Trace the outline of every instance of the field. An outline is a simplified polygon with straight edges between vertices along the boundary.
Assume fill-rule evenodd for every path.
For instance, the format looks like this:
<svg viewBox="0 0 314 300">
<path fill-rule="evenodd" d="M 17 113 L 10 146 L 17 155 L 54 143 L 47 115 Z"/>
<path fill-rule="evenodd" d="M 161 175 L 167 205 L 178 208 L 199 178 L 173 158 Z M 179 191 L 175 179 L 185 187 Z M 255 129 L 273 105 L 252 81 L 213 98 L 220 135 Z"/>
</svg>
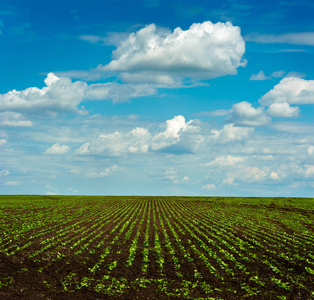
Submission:
<svg viewBox="0 0 314 300">
<path fill-rule="evenodd" d="M 0 196 L 0 299 L 145 299 L 297 299 L 314 299 L 314 199 L 288 198 L 232 198 L 206 197 L 134 197 L 42 196 Z"/>
</svg>

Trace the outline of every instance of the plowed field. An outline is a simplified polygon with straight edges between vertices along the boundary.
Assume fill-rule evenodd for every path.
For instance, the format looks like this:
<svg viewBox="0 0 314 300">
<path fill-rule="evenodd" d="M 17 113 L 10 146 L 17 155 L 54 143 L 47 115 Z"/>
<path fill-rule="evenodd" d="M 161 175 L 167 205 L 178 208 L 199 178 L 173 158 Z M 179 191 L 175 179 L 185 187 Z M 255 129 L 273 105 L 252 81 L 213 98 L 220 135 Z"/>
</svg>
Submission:
<svg viewBox="0 0 314 300">
<path fill-rule="evenodd" d="M 314 199 L 282 198 L 146 197 L 30 196 L 0 196 L 0 299 L 171 299 L 175 298 L 208 299 L 314 299 Z"/>
</svg>

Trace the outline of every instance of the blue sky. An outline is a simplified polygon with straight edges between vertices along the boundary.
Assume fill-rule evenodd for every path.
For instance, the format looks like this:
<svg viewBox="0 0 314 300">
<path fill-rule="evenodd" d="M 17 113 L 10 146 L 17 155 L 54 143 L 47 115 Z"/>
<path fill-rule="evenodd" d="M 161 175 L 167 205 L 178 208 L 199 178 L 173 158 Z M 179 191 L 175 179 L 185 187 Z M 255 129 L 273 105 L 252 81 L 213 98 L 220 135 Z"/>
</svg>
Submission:
<svg viewBox="0 0 314 300">
<path fill-rule="evenodd" d="M 0 8 L 0 194 L 73 194 L 160 195 L 292 196 L 313 197 L 314 183 L 314 3 L 310 1 L 165 1 L 161 0 L 117 1 L 109 0 L 73 1 L 3 0 Z"/>
</svg>

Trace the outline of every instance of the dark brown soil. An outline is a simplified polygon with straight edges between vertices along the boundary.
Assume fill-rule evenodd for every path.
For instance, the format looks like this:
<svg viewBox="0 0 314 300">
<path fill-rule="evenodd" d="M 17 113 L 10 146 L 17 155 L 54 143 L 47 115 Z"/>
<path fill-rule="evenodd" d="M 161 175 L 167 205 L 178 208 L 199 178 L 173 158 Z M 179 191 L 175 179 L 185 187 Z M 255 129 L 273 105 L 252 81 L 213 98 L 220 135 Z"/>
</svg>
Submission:
<svg viewBox="0 0 314 300">
<path fill-rule="evenodd" d="M 314 255 L 314 245 L 308 241 L 313 231 L 307 229 L 314 224 L 313 211 L 299 206 L 294 211 L 292 201 L 287 208 L 284 201 L 269 205 L 262 205 L 260 197 L 249 205 L 247 199 L 214 198 L 204 199 L 199 198 L 143 197 L 32 197 L 19 201 L 12 196 L 0 196 L 0 207 L 5 222 L 0 224 L 0 299 L 178 299 L 182 298 L 199 299 L 273 299 L 314 299 Z M 143 254 L 146 226 L 150 220 L 149 231 L 149 263 L 147 272 L 143 273 Z M 130 248 L 138 231 L 139 235 L 132 266 L 127 267 L 127 261 L 130 254 Z M 303 217 L 299 224 L 289 226 L 287 220 L 301 213 Z M 53 237 L 51 246 L 44 251 L 38 252 L 45 245 L 40 243 Z M 59 238 L 57 232 L 70 225 L 74 225 L 67 233 Z M 155 236 L 157 232 L 161 245 L 161 254 L 155 246 Z M 169 220 L 181 243 L 180 247 L 166 220 Z M 79 255 L 75 254 L 85 243 L 90 243 Z M 162 269 L 157 263 L 160 256 L 165 260 Z M 125 235 L 131 227 L 132 231 L 129 239 L 125 241 Z M 261 234 L 256 228 L 267 231 L 271 236 Z M 102 259 L 106 247 L 109 247 L 109 254 Z M 206 264 L 207 260 L 216 271 L 212 272 Z M 144 203 L 150 204 L 150 209 L 142 210 Z M 74 244 L 86 237 L 87 238 L 71 250 Z M 278 231 L 272 233 L 270 227 L 275 225 Z M 191 255 L 189 261 L 181 247 Z M 26 223 L 40 225 L 36 226 L 24 227 Z M 227 248 L 225 241 L 232 245 L 232 249 Z M 170 240 L 170 247 L 166 242 L 166 234 Z M 99 248 L 95 248 L 102 240 L 104 244 Z M 91 270 L 99 262 L 99 269 Z M 64 224 L 49 230 L 60 222 Z M 180 263 L 179 267 L 174 263 L 175 258 Z M 245 266 L 245 270 L 239 269 L 239 264 Z M 226 232 L 231 234 L 223 235 L 216 232 Z M 31 241 L 28 247 L 18 250 Z M 44 234 L 34 238 L 39 231 Z M 277 240 L 279 244 L 272 244 L 272 240 Z M 129 222 L 123 231 L 124 222 Z M 282 236 L 282 244 L 277 236 Z M 155 212 L 156 222 L 152 221 Z"/>
</svg>

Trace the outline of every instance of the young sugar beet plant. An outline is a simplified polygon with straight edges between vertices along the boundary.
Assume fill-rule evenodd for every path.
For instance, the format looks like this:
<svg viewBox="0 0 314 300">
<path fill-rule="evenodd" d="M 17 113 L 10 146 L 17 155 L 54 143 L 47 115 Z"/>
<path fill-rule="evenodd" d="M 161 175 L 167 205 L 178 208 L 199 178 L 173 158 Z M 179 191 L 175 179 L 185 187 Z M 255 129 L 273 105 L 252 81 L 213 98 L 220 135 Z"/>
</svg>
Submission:
<svg viewBox="0 0 314 300">
<path fill-rule="evenodd" d="M 124 228 L 123 226 L 118 235 L 116 235 L 110 243 L 110 246 L 107 246 L 104 251 L 100 256 L 100 257 L 99 261 L 95 263 L 93 267 L 89 268 L 89 270 L 91 273 L 95 273 L 105 261 L 106 257 L 108 256 L 113 245 L 117 242 L 118 238 L 119 235 L 123 232 Z M 118 230 L 121 225 L 121 224 L 125 224 L 125 220 L 127 220 L 132 212 L 132 210 L 125 210 L 125 214 L 122 214 L 121 218 L 122 218 L 109 233 L 108 236 L 109 237 L 113 235 Z M 96 248 L 100 248 L 106 241 L 108 239 L 103 239 L 97 246 L 96 244 Z"/>
<path fill-rule="evenodd" d="M 131 245 L 129 251 L 129 255 L 126 262 L 126 266 L 129 267 L 133 264 L 138 246 L 138 242 L 141 231 L 142 225 L 144 221 L 144 214 L 142 214 L 142 217 L 138 225 L 138 228 L 135 236 L 131 243 Z M 146 211 L 147 202 L 146 202 L 144 207 L 144 211 Z"/>
<path fill-rule="evenodd" d="M 164 264 L 165 261 L 163 256 L 161 244 L 160 239 L 158 234 L 158 230 L 156 222 L 156 209 L 157 208 L 153 207 L 153 223 L 155 232 L 154 233 L 154 243 L 156 255 L 156 262 L 158 266 L 160 275 L 163 276 L 164 276 L 163 272 Z"/>
<path fill-rule="evenodd" d="M 148 206 L 148 216 L 147 220 L 146 227 L 145 235 L 143 245 L 143 253 L 142 251 L 143 257 L 142 261 L 143 263 L 142 268 L 142 272 L 145 274 L 147 271 L 149 264 L 149 239 L 150 221 L 151 208 L 151 204 L 149 201 Z"/>
<path fill-rule="evenodd" d="M 167 229 L 165 228 L 164 223 L 162 219 L 162 215 L 157 205 L 156 209 L 157 208 L 156 210 L 158 214 L 159 223 L 160 223 L 162 230 L 162 231 L 164 235 L 166 248 L 168 249 L 170 255 L 174 265 L 175 269 L 178 270 L 180 269 L 181 265 L 180 265 L 178 257 L 176 256 L 176 252 L 174 248 L 171 243 L 169 236 L 167 233 Z M 178 274 L 180 274 L 179 272 Z"/>
</svg>

